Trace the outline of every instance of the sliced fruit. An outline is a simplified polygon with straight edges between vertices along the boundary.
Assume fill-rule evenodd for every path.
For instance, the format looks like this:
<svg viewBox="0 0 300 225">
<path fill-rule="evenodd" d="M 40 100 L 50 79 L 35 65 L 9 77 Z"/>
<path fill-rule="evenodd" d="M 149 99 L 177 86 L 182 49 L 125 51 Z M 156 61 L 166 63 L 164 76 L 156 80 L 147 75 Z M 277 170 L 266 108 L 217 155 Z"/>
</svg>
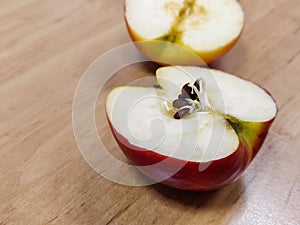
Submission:
<svg viewBox="0 0 300 225">
<path fill-rule="evenodd" d="M 157 70 L 156 74 L 158 83 L 161 88 L 121 87 L 113 89 L 108 96 L 106 107 L 108 119 L 117 142 L 127 157 L 138 166 L 141 171 L 151 178 L 177 188 L 192 190 L 210 190 L 218 188 L 230 183 L 239 177 L 252 160 L 261 146 L 270 126 L 276 115 L 277 111 L 276 104 L 270 95 L 258 86 L 250 82 L 220 71 L 196 67 L 164 67 Z"/>
<path fill-rule="evenodd" d="M 240 37 L 244 23 L 244 16 L 243 11 L 238 1 L 234 0 L 125 0 L 125 19 L 129 33 L 133 41 L 142 41 L 155 42 L 149 44 L 137 43 L 141 51 L 147 56 L 153 60 L 163 64 L 184 65 L 194 65 L 200 63 L 195 61 L 193 54 L 181 53 L 185 51 L 178 46 L 180 46 L 196 54 L 206 63 L 210 63 L 223 55 L 230 50 Z M 168 41 L 171 44 L 164 46 L 157 41 Z"/>
</svg>

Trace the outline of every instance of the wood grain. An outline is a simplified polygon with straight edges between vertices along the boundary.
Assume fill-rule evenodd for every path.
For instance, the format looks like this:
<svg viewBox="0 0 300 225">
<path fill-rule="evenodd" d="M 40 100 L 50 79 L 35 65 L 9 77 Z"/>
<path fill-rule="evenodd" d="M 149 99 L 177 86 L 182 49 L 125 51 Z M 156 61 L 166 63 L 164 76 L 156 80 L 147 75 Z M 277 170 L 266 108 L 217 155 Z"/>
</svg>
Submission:
<svg viewBox="0 0 300 225">
<path fill-rule="evenodd" d="M 279 114 L 261 151 L 241 179 L 229 186 L 214 192 L 198 193 L 176 190 L 158 184 L 144 187 L 129 187 L 113 183 L 100 176 L 89 167 L 82 157 L 76 145 L 72 129 L 72 103 L 78 82 L 86 68 L 99 56 L 119 45 L 130 41 L 123 20 L 123 1 L 95 0 L 43 0 L 0 0 L 0 155 L 0 224 L 134 224 L 263 224 L 300 224 L 300 150 L 300 84 L 300 6 L 297 0 L 240 1 L 246 12 L 246 23 L 242 38 L 230 53 L 216 62 L 212 66 L 241 76 L 264 86 L 272 93 L 279 105 Z M 155 67 L 154 63 L 123 70 L 116 74 L 108 83 L 97 104 L 97 124 L 99 131 L 115 157 L 125 160 L 112 139 L 103 113 L 104 96 L 112 86 L 127 83 L 136 78 L 148 75 Z"/>
</svg>

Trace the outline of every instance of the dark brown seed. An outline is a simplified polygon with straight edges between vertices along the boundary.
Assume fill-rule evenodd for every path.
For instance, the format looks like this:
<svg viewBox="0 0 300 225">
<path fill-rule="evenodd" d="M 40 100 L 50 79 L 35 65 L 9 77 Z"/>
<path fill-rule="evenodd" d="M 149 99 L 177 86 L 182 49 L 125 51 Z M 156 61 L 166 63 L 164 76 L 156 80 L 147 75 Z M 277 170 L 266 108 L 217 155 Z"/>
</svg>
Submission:
<svg viewBox="0 0 300 225">
<path fill-rule="evenodd" d="M 198 96 L 195 91 L 191 96 L 191 99 L 194 100 L 199 100 L 198 97 Z"/>
<path fill-rule="evenodd" d="M 188 85 L 190 84 L 185 84 L 182 88 L 181 92 L 184 96 L 185 95 L 191 96 L 192 92 L 191 94 L 192 91 L 192 88 L 189 86 Z"/>
<path fill-rule="evenodd" d="M 175 113 L 174 117 L 175 119 L 179 119 L 183 118 L 187 113 L 188 115 L 189 109 L 188 108 L 184 108 Z"/>
<path fill-rule="evenodd" d="M 173 104 L 173 107 L 178 108 L 180 108 L 184 106 L 189 105 L 189 102 L 186 100 L 182 98 L 181 98 L 174 100 L 172 104 Z"/>
<path fill-rule="evenodd" d="M 194 100 L 198 100 L 198 97 L 196 93 L 195 93 L 191 95 L 191 99 Z"/>
<path fill-rule="evenodd" d="M 158 84 L 154 84 L 153 87 L 157 89 L 162 89 L 162 87 Z"/>
<path fill-rule="evenodd" d="M 178 95 L 178 99 L 190 99 L 190 96 L 185 93 L 186 94 L 182 94 Z"/>
<path fill-rule="evenodd" d="M 194 82 L 194 86 L 200 91 L 200 87 L 199 80 L 197 80 Z"/>
<path fill-rule="evenodd" d="M 197 98 L 197 94 L 195 93 L 192 94 L 192 89 L 189 85 L 188 87 L 189 84 L 185 84 L 182 88 L 182 89 L 181 91 L 184 96 L 187 96 L 188 94 L 189 98 L 191 98 L 192 100 L 196 100 Z"/>
</svg>

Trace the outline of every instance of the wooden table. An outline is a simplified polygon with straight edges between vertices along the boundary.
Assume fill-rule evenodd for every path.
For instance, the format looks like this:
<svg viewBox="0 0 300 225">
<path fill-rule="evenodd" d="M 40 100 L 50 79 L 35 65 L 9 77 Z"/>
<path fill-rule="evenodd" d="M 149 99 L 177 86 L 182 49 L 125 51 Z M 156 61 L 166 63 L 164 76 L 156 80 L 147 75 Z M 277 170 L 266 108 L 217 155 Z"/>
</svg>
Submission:
<svg viewBox="0 0 300 225">
<path fill-rule="evenodd" d="M 241 179 L 231 185 L 214 192 L 197 193 L 172 189 L 158 184 L 144 187 L 131 187 L 117 184 L 105 179 L 93 171 L 84 160 L 76 145 L 72 129 L 72 102 L 79 80 L 88 66 L 99 56 L 118 45 L 130 42 L 123 20 L 122 1 L 100 0 L 1 0 L 0 15 L 0 158 L 0 224 L 81 224 L 205 224 L 235 224 L 239 225 L 300 224 L 300 150 L 300 84 L 300 5 L 298 0 L 290 0 L 240 1 L 246 13 L 246 24 L 242 38 L 230 53 L 211 66 L 242 76 L 267 88 L 273 95 L 279 105 L 279 114 L 262 149 Z M 100 108 L 97 124 L 106 142 L 114 152 L 116 157 L 123 157 L 108 131 L 106 121 Z M 113 85 L 121 84 L 145 72 L 149 73 L 155 68 L 154 64 L 128 69 L 127 76 L 116 76 Z M 100 98 L 99 105 L 104 104 L 104 99 Z"/>
</svg>

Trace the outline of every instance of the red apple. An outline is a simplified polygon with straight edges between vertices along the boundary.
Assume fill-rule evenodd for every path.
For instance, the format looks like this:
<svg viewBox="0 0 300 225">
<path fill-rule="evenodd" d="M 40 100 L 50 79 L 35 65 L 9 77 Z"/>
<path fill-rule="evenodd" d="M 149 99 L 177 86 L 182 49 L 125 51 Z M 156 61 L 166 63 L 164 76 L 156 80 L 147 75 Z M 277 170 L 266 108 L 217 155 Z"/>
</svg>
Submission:
<svg viewBox="0 0 300 225">
<path fill-rule="evenodd" d="M 125 0 L 125 20 L 128 31 L 133 41 L 146 41 L 151 44 L 136 43 L 140 50 L 148 57 L 152 60 L 162 64 L 179 65 L 199 65 L 199 60 L 195 60 L 195 55 L 185 52 L 188 50 L 201 58 L 205 63 L 209 64 L 223 55 L 231 49 L 238 40 L 241 34 L 244 23 L 244 13 L 238 1 L 234 0 Z M 170 45 L 165 45 L 158 41 L 166 41 Z"/>
<path fill-rule="evenodd" d="M 123 152 L 144 174 L 153 179 L 175 188 L 200 191 L 217 189 L 238 179 L 258 152 L 277 113 L 277 108 L 273 99 L 265 90 L 250 82 L 229 74 L 216 70 L 197 67 L 179 67 L 163 67 L 157 70 L 156 75 L 160 88 L 130 87 L 118 87 L 112 90 L 107 98 L 106 107 L 107 117 L 114 136 Z"/>
</svg>

